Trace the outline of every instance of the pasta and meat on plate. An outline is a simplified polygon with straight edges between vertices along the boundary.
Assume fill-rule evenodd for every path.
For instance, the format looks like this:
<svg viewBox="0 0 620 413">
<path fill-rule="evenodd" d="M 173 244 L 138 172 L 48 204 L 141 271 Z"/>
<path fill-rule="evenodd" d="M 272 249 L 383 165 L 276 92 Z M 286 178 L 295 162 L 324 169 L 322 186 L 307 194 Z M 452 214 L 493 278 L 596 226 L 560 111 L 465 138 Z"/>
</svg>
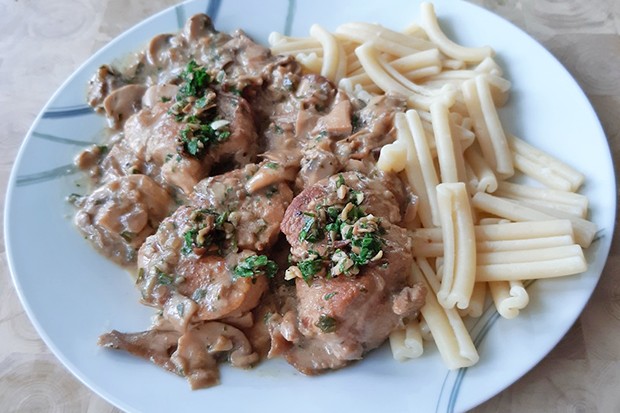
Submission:
<svg viewBox="0 0 620 413">
<path fill-rule="evenodd" d="M 588 200 L 577 192 L 585 177 L 569 166 L 505 131 L 496 110 L 506 102 L 511 88 L 489 47 L 467 48 L 449 40 L 440 29 L 432 4 L 421 5 L 421 20 L 400 32 L 370 23 L 345 23 L 332 32 L 314 24 L 305 39 L 272 33 L 269 49 L 256 43 L 240 30 L 230 34 L 218 32 L 207 15 L 192 16 L 178 34 L 160 34 L 122 66 L 101 65 L 89 83 L 88 103 L 108 118 L 111 141 L 80 152 L 75 163 L 91 177 L 94 190 L 83 196 L 73 196 L 77 229 L 103 254 L 133 272 L 142 303 L 158 310 L 149 331 L 125 333 L 114 330 L 100 336 L 99 345 L 133 353 L 187 379 L 192 388 L 208 387 L 219 381 L 218 363 L 226 361 L 236 367 L 249 368 L 265 358 L 282 357 L 302 373 L 316 374 L 346 366 L 388 340 L 398 361 L 421 356 L 425 340 L 433 340 L 449 369 L 470 366 L 480 358 L 465 326 L 464 318 L 481 316 L 486 301 L 493 302 L 501 316 L 512 319 L 528 304 L 527 280 L 580 273 L 587 268 L 583 253 L 595 235 L 596 227 L 587 220 Z"/>
</svg>

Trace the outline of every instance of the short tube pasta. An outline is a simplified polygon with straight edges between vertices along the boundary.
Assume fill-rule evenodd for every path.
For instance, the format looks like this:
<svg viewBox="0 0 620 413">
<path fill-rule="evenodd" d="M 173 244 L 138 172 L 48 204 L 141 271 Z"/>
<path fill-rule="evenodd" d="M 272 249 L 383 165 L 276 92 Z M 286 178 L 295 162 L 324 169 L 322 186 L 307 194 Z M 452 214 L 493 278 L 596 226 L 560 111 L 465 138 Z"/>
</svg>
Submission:
<svg viewBox="0 0 620 413">
<path fill-rule="evenodd" d="M 423 353 L 423 340 L 422 335 L 418 321 L 414 319 L 409 321 L 404 328 L 395 330 L 389 335 L 389 341 L 393 356 L 396 360 L 401 361 L 420 357 Z"/>
<path fill-rule="evenodd" d="M 473 145 L 465 151 L 465 161 L 471 168 L 476 178 L 476 183 L 475 187 L 477 192 L 487 192 L 492 193 L 496 191 L 498 187 L 498 181 L 494 173 L 480 153 L 477 145 Z"/>
<path fill-rule="evenodd" d="M 479 355 L 467 330 L 461 318 L 455 310 L 446 310 L 440 305 L 435 297 L 429 284 L 420 270 L 415 263 L 412 268 L 412 277 L 414 281 L 420 283 L 426 287 L 428 292 L 425 306 L 421 310 L 422 315 L 426 324 L 427 324 L 441 356 L 445 364 L 448 368 L 453 370 L 474 365 L 479 359 Z"/>
<path fill-rule="evenodd" d="M 319 41 L 324 51 L 323 54 L 323 62 L 321 70 L 321 74 L 336 83 L 346 74 L 346 55 L 342 46 L 335 38 L 333 35 L 319 25 L 315 24 L 310 27 L 310 35 Z"/>
<path fill-rule="evenodd" d="M 574 192 L 582 185 L 585 179 L 584 175 L 565 163 L 539 149 L 512 135 L 508 135 L 508 141 L 514 153 L 515 166 L 527 175 L 552 188 Z"/>
<path fill-rule="evenodd" d="M 459 308 L 463 309 L 468 307 L 474 284 L 475 278 L 476 257 L 474 228 L 468 196 L 465 186 L 461 181 L 457 183 L 443 183 L 437 186 L 437 193 L 444 248 L 444 261 L 441 288 L 437 294 L 438 300 L 444 308 L 452 308 L 456 305 Z"/>
<path fill-rule="evenodd" d="M 495 157 L 495 169 L 498 174 L 505 178 L 511 177 L 514 173 L 512 157 L 505 134 L 498 115 L 492 96 L 487 78 L 484 74 L 475 78 L 475 83 L 484 121 L 487 129 Z"/>
<path fill-rule="evenodd" d="M 583 272 L 587 269 L 587 264 L 582 253 L 574 256 L 550 259 L 541 261 L 514 263 L 489 264 L 477 266 L 476 273 L 476 281 L 512 281 L 538 279 L 558 277 L 577 274 Z"/>
<path fill-rule="evenodd" d="M 465 170 L 461 151 L 456 152 L 457 144 L 453 139 L 451 134 L 447 106 L 442 103 L 436 102 L 430 105 L 430 110 L 440 170 L 441 180 L 444 183 L 456 183 L 464 180 L 465 176 Z"/>
<path fill-rule="evenodd" d="M 495 215 L 515 221 L 540 221 L 549 220 L 555 218 L 565 218 L 569 219 L 573 227 L 576 242 L 586 249 L 591 244 L 596 234 L 596 225 L 589 221 L 577 217 L 569 216 L 558 211 L 549 211 L 541 212 L 541 206 L 536 209 L 519 204 L 504 198 L 497 197 L 483 193 L 477 193 L 472 199 L 472 205 L 477 208 Z"/>
<path fill-rule="evenodd" d="M 522 282 L 520 281 L 496 281 L 488 283 L 489 288 L 493 301 L 498 312 L 503 318 L 510 319 L 517 317 L 520 311 L 526 307 L 529 302 L 529 295 Z"/>
<path fill-rule="evenodd" d="M 432 41 L 437 44 L 440 50 L 452 58 L 469 62 L 474 61 L 479 61 L 485 58 L 493 55 L 493 50 L 489 47 L 484 47 L 472 48 L 459 45 L 450 40 L 443 32 L 439 26 L 435 12 L 434 7 L 431 3 L 422 3 L 421 6 L 422 19 L 421 24 Z"/>
</svg>

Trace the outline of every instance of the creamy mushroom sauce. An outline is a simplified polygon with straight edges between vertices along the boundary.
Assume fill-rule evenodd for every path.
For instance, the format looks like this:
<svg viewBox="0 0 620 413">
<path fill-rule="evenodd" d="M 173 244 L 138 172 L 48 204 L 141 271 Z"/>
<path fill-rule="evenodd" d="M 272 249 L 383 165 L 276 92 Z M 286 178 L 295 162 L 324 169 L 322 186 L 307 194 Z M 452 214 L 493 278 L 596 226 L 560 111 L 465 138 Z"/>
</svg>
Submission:
<svg viewBox="0 0 620 413">
<path fill-rule="evenodd" d="M 291 57 L 275 56 L 239 30 L 229 35 L 215 30 L 208 16 L 200 14 L 190 18 L 180 33 L 158 35 L 123 68 L 104 65 L 95 73 L 88 87 L 88 103 L 107 118 L 113 136 L 106 145 L 92 146 L 77 156 L 75 163 L 91 177 L 95 189 L 88 196 L 74 197 L 76 226 L 100 252 L 134 272 L 143 303 L 159 310 L 149 331 L 134 333 L 109 332 L 100 336 L 99 345 L 133 353 L 186 378 L 193 388 L 207 387 L 219 382 L 218 362 L 227 361 L 235 367 L 249 368 L 263 358 L 281 356 L 303 373 L 314 374 L 345 366 L 379 345 L 408 317 L 416 317 L 426 295 L 423 286 L 407 284 L 407 271 L 412 261 L 411 242 L 403 225 L 415 212 L 415 198 L 398 177 L 381 173 L 375 166 L 381 146 L 394 141 L 393 113 L 405 110 L 404 100 L 396 96 L 380 96 L 364 101 L 349 96 L 318 74 L 305 74 Z"/>
</svg>

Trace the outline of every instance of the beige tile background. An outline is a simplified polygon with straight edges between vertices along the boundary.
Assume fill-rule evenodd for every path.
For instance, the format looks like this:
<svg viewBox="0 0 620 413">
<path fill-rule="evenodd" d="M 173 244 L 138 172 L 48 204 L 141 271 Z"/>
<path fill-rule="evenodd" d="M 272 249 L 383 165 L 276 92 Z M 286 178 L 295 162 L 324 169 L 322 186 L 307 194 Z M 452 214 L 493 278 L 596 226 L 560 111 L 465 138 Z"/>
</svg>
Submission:
<svg viewBox="0 0 620 413">
<path fill-rule="evenodd" d="M 96 50 L 120 33 L 151 14 L 175 3 L 171 0 L 49 0 L 1 0 L 0 5 L 0 153 L 0 192 L 5 193 L 8 177 L 19 146 L 30 125 L 49 97 L 72 72 Z M 620 412 L 620 246 L 614 241 L 611 255 L 600 283 L 582 315 L 560 344 L 535 368 L 506 390 L 473 411 L 479 412 Z M 616 165 L 620 156 L 620 1 L 610 0 L 476 0 L 472 1 L 505 17 L 543 43 L 570 71 L 585 91 L 597 111 L 606 132 Z M 81 412 L 98 413 L 119 411 L 90 391 L 63 368 L 38 337 L 22 308 L 12 285 L 6 262 L 4 241 L 0 239 L 0 412 Z"/>
</svg>

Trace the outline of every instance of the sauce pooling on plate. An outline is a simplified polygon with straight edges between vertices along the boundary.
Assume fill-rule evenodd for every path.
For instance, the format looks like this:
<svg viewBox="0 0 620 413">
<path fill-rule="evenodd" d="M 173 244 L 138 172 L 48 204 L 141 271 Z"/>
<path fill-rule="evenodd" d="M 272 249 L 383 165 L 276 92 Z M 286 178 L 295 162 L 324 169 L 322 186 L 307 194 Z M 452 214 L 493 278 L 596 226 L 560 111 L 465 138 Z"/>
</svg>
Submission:
<svg viewBox="0 0 620 413">
<path fill-rule="evenodd" d="M 322 76 L 305 73 L 292 57 L 276 56 L 239 30 L 230 35 L 216 31 L 206 14 L 191 17 L 179 34 L 160 34 L 124 68 L 101 66 L 89 84 L 88 103 L 107 117 L 113 136 L 108 145 L 89 148 L 78 156 L 76 163 L 91 176 L 95 188 L 90 195 L 76 199 L 75 225 L 102 254 L 135 272 L 143 303 L 159 310 L 151 329 L 136 333 L 109 332 L 100 336 L 99 345 L 128 351 L 186 378 L 193 389 L 212 385 L 219 381 L 218 362 L 226 360 L 235 367 L 249 368 L 265 357 L 281 356 L 303 373 L 315 374 L 345 366 L 381 344 L 407 318 L 416 317 L 427 291 L 420 284 L 409 285 L 407 275 L 413 259 L 411 241 L 403 225 L 415 209 L 415 198 L 398 176 L 382 172 L 376 166 L 380 148 L 395 141 L 393 116 L 407 108 L 404 99 L 386 94 L 363 101 L 348 95 Z"/>
</svg>

